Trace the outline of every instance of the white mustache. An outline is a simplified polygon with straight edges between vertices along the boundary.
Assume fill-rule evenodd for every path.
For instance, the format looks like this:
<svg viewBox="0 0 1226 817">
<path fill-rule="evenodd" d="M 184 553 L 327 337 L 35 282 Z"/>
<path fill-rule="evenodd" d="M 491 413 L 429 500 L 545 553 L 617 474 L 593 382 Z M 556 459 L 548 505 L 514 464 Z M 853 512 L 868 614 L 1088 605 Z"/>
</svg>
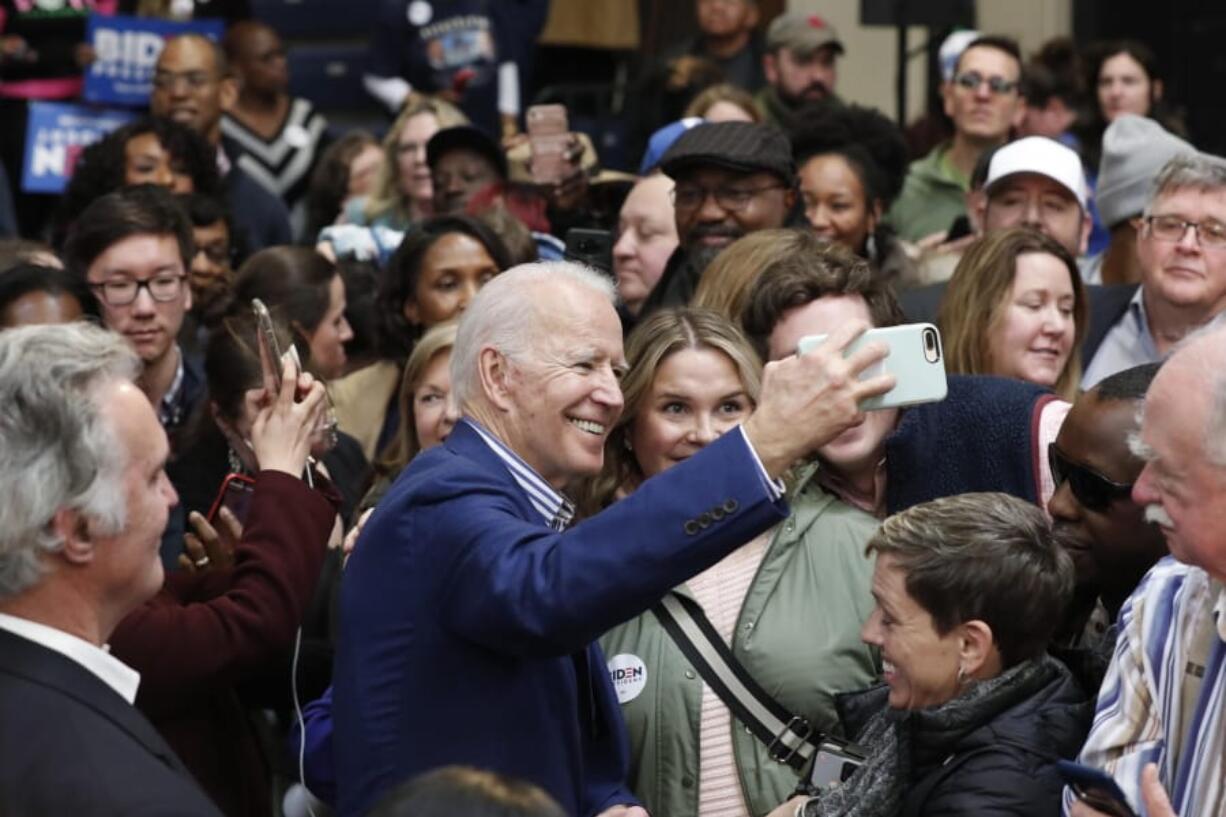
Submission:
<svg viewBox="0 0 1226 817">
<path fill-rule="evenodd" d="M 1161 505 L 1157 504 L 1147 504 L 1144 510 L 1144 518 L 1146 522 L 1154 523 L 1160 526 L 1169 528 L 1174 527 L 1174 523 L 1169 515 Z"/>
</svg>

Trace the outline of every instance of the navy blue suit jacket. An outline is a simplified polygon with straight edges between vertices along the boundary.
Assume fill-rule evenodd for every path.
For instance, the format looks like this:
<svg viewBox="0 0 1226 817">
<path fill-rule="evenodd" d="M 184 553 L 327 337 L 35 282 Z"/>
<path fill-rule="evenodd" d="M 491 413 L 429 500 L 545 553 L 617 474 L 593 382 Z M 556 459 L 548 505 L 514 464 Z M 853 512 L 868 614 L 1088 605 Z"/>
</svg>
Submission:
<svg viewBox="0 0 1226 817">
<path fill-rule="evenodd" d="M 370 519 L 346 571 L 341 593 L 341 632 L 335 670 L 335 747 L 340 815 L 362 815 L 386 789 L 417 773 L 446 764 L 467 764 L 522 777 L 544 787 L 571 815 L 593 815 L 615 804 L 636 802 L 624 785 L 628 748 L 619 708 L 595 637 L 651 607 L 665 593 L 786 516 L 785 502 L 771 501 L 753 455 L 740 433 L 730 433 L 685 462 L 652 479 L 611 508 L 561 534 L 549 528 L 492 450 L 463 422 L 443 444 L 420 455 L 399 478 Z"/>
</svg>

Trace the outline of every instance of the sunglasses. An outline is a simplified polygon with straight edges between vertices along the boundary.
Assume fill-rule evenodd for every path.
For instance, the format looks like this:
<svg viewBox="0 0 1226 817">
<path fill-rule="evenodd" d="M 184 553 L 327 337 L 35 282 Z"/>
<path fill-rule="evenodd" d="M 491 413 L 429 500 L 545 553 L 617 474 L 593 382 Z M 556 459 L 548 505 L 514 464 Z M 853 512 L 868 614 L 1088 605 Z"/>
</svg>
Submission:
<svg viewBox="0 0 1226 817">
<path fill-rule="evenodd" d="M 1112 502 L 1130 496 L 1134 484 L 1120 484 L 1108 479 L 1090 468 L 1072 462 L 1062 454 L 1053 441 L 1048 448 L 1050 469 L 1057 489 L 1067 480 L 1074 496 L 1085 509 L 1096 511 L 1102 511 L 1109 507 Z"/>
<path fill-rule="evenodd" d="M 969 91 L 976 92 L 982 84 L 986 83 L 991 94 L 1000 95 L 1011 93 L 1019 88 L 1019 81 L 1009 80 L 999 76 L 986 77 L 975 71 L 968 71 L 956 75 L 953 80 L 956 84 Z"/>
</svg>

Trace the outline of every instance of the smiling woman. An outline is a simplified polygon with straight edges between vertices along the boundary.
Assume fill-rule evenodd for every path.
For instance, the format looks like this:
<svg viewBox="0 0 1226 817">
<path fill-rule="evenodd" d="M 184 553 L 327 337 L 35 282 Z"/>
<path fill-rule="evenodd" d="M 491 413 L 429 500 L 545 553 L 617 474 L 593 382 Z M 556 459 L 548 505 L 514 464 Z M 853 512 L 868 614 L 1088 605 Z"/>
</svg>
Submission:
<svg viewBox="0 0 1226 817">
<path fill-rule="evenodd" d="M 963 256 L 951 278 L 939 314 L 948 372 L 962 374 L 989 374 L 1020 379 L 1046 386 L 1068 399 L 1074 398 L 1081 377 L 1080 346 L 1087 327 L 1087 301 L 1075 261 L 1064 247 L 1052 239 L 1031 230 L 1017 228 L 988 235 L 972 245 Z"/>
<path fill-rule="evenodd" d="M 973 814 L 1049 814 L 1057 812 L 1063 786 L 1054 766 L 1057 758 L 1075 755 L 1088 729 L 1091 705 L 1066 668 L 1044 652 L 1073 590 L 1073 566 L 1041 510 L 1030 503 L 1001 493 L 969 493 L 917 505 L 886 520 L 867 548 L 878 556 L 871 586 L 876 605 L 863 628 L 863 640 L 881 651 L 885 685 L 844 696 L 841 709 L 845 731 L 866 754 L 863 765 L 839 785 L 820 792 L 795 812 L 806 817 Z"/>
<path fill-rule="evenodd" d="M 785 707 L 823 733 L 836 727 L 833 693 L 869 683 L 876 675 L 872 653 L 858 640 L 859 625 L 871 607 L 868 586 L 871 564 L 862 549 L 877 525 L 871 516 L 835 500 L 816 485 L 813 466 L 799 468 L 790 492 L 791 516 L 775 530 L 754 538 L 676 591 L 694 599 L 747 672 Z M 607 633 L 601 640 L 635 750 L 631 787 L 652 813 L 684 817 L 766 813 L 785 800 L 797 783 L 797 771 L 771 757 L 767 744 L 733 724 L 729 706 L 706 685 L 696 683 L 697 671 L 652 613 L 646 613 Z M 622 381 L 626 408 L 606 443 L 604 471 L 585 491 L 583 505 L 590 514 L 692 456 L 724 434 L 732 434 L 753 413 L 761 385 L 761 362 L 742 332 L 716 312 L 692 309 L 658 311 L 637 327 L 626 343 L 628 372 Z M 618 684 L 616 671 L 635 670 L 642 684 Z"/>
</svg>

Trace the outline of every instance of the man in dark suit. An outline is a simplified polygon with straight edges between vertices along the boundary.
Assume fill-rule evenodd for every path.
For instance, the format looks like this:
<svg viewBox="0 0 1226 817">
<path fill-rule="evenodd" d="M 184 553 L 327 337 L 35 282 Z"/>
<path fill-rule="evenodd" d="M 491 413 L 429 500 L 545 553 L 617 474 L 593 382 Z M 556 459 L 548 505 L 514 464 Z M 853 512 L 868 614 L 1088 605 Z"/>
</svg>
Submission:
<svg viewBox="0 0 1226 817">
<path fill-rule="evenodd" d="M 132 706 L 141 677 L 106 651 L 105 644 L 120 620 L 159 589 L 164 575 L 157 548 L 171 507 L 178 499 L 164 472 L 169 444 L 150 403 L 133 381 L 140 364 L 121 337 L 86 324 L 16 328 L 0 335 L 0 459 L 9 466 L 0 471 L 0 725 L 0 815 L 219 815 L 151 725 Z"/>
<path fill-rule="evenodd" d="M 608 509 L 567 530 L 574 508 L 562 491 L 577 479 L 599 473 L 607 436 L 624 406 L 617 377 L 625 365 L 611 282 L 591 270 L 568 263 L 521 265 L 483 287 L 462 318 L 452 360 L 453 394 L 464 416 L 444 444 L 418 457 L 379 504 L 350 560 L 341 594 L 341 633 L 335 671 L 335 747 L 340 815 L 363 815 L 384 791 L 414 773 L 457 762 L 523 777 L 545 788 L 571 815 L 643 815 L 624 783 L 628 748 L 616 697 L 595 637 L 650 607 L 668 590 L 703 570 L 787 515 L 778 478 L 794 463 L 863 418 L 858 400 L 893 387 L 889 375 L 860 381 L 856 375 L 885 351 L 876 343 L 846 359 L 841 351 L 865 326 L 844 326 L 815 352 L 769 364 L 753 418 Z"/>
</svg>

